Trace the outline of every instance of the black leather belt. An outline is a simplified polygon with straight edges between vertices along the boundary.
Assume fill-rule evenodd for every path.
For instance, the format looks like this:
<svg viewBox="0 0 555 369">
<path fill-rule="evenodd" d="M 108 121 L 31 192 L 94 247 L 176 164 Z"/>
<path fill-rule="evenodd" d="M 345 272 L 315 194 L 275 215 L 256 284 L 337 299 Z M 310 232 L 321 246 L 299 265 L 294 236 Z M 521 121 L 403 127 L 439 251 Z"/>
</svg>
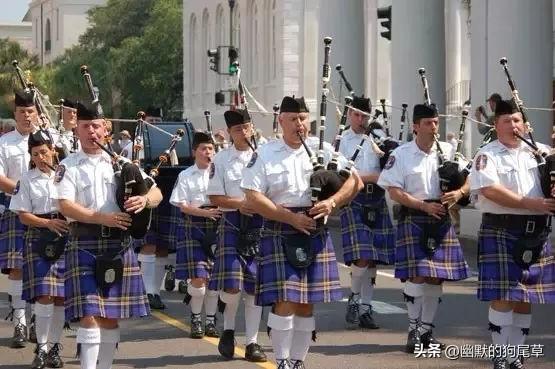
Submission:
<svg viewBox="0 0 555 369">
<path fill-rule="evenodd" d="M 81 237 L 88 236 L 105 238 L 112 239 L 120 238 L 123 232 L 121 229 L 113 227 L 107 227 L 102 225 L 77 222 L 71 222 L 70 225 L 70 235 L 74 237 Z"/>
<path fill-rule="evenodd" d="M 36 216 L 43 219 L 58 219 L 65 220 L 65 218 L 61 213 L 57 212 L 51 212 L 53 213 L 39 214 L 33 214 Z"/>
<path fill-rule="evenodd" d="M 482 216 L 482 224 L 496 228 L 513 229 L 519 231 L 523 230 L 528 233 L 542 232 L 547 226 L 548 215 L 528 215 L 504 214 L 484 213 Z"/>
<path fill-rule="evenodd" d="M 374 183 L 366 183 L 364 189 L 364 193 L 370 195 L 378 196 L 383 195 L 385 194 L 385 190 L 381 187 Z"/>
</svg>

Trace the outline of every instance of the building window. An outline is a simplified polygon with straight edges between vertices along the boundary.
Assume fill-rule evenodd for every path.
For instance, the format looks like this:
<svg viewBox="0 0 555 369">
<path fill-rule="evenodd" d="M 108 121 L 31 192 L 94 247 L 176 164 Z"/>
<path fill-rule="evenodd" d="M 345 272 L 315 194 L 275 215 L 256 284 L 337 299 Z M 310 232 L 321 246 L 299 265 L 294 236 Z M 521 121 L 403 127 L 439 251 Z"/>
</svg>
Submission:
<svg viewBox="0 0 555 369">
<path fill-rule="evenodd" d="M 57 8 L 56 11 L 56 40 L 59 41 L 59 29 L 60 25 L 59 12 L 59 8 Z"/>
<path fill-rule="evenodd" d="M 249 82 L 252 84 L 256 84 L 258 77 L 258 68 L 259 60 L 258 62 L 259 48 L 259 31 L 258 8 L 256 2 L 252 0 L 249 5 L 249 23 L 250 28 L 248 38 L 248 56 Z"/>
<path fill-rule="evenodd" d="M 208 71 L 209 73 L 208 59 L 206 55 L 206 51 L 210 48 L 210 35 L 209 14 L 207 9 L 204 9 L 202 19 L 202 46 L 205 50 L 201 50 L 200 56 L 204 58 L 199 64 L 202 66 L 202 84 L 201 91 L 204 93 L 208 92 Z M 204 100 L 203 103 L 204 106 Z"/>
<path fill-rule="evenodd" d="M 233 25 L 233 39 L 232 37 L 233 46 L 238 48 L 239 49 L 239 53 L 241 53 L 241 36 L 240 21 L 241 23 L 239 6 L 236 5 L 234 8 Z"/>
<path fill-rule="evenodd" d="M 44 48 L 46 53 L 50 53 L 51 49 L 51 24 L 50 19 L 47 19 L 46 23 L 45 34 L 45 43 Z"/>
<path fill-rule="evenodd" d="M 274 81 L 276 77 L 277 61 L 276 38 L 277 29 L 276 2 L 275 0 L 267 0 L 266 2 L 264 18 L 264 22 L 267 26 L 264 40 L 265 40 L 265 44 L 264 63 L 266 67 L 264 69 L 264 78 L 267 83 Z"/>
<path fill-rule="evenodd" d="M 196 58 L 197 54 L 196 35 L 197 32 L 196 27 L 196 15 L 192 14 L 190 19 L 190 23 L 189 42 L 190 47 L 189 48 L 190 52 L 189 57 L 189 72 L 190 90 L 193 94 L 197 89 L 196 76 Z"/>
<path fill-rule="evenodd" d="M 226 40 L 226 28 L 227 30 L 226 20 L 224 16 L 224 10 L 221 4 L 217 6 L 216 13 L 216 23 L 215 21 L 216 32 L 215 36 L 216 40 L 216 46 L 228 45 L 228 42 Z M 223 76 L 218 76 L 219 82 L 219 88 L 222 89 L 223 87 L 224 80 Z"/>
</svg>

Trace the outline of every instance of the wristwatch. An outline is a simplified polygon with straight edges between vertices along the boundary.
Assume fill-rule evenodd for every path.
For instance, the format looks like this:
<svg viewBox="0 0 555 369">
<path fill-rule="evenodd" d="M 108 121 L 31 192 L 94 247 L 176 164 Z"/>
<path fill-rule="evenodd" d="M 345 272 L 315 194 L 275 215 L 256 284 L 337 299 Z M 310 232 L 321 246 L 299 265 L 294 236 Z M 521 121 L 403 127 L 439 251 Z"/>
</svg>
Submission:
<svg viewBox="0 0 555 369">
<path fill-rule="evenodd" d="M 337 205 L 334 199 L 332 198 L 329 199 L 332 207 L 332 209 L 336 208 Z"/>
</svg>

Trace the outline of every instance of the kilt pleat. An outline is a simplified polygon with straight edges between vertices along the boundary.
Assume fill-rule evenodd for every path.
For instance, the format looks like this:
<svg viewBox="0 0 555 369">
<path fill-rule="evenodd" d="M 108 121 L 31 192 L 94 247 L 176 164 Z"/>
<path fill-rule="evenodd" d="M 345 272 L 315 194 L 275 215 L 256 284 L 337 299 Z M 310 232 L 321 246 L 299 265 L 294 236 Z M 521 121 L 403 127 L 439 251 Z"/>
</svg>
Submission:
<svg viewBox="0 0 555 369">
<path fill-rule="evenodd" d="M 42 258 L 39 253 L 40 248 L 45 246 L 40 242 L 39 233 L 39 229 L 33 227 L 29 227 L 26 233 L 25 240 L 25 246 L 23 252 L 23 290 L 22 299 L 29 302 L 34 302 L 37 297 L 41 296 L 64 297 L 64 286 L 65 258 L 63 254 L 56 261 L 48 261 Z"/>
<path fill-rule="evenodd" d="M 133 245 L 136 247 L 140 247 L 145 244 L 151 244 L 156 246 L 161 249 L 166 249 L 171 252 L 175 252 L 177 243 L 177 235 L 180 227 L 182 227 L 182 216 L 179 209 L 167 202 L 163 201 L 158 207 L 152 210 L 151 226 L 144 238 L 135 240 Z"/>
<path fill-rule="evenodd" d="M 287 224 L 264 219 L 261 246 L 260 258 L 258 262 L 258 270 L 255 294 L 256 304 L 262 306 L 269 305 L 283 301 L 307 304 L 336 301 L 342 299 L 342 293 L 339 281 L 338 265 L 329 233 L 326 229 L 311 237 L 312 246 L 316 253 L 315 261 L 307 268 L 302 270 L 294 268 L 287 260 L 283 248 L 284 236 L 299 232 Z"/>
<path fill-rule="evenodd" d="M 553 255 L 552 245 L 549 239 L 544 243 L 540 258 L 536 264 L 531 265 L 528 270 L 521 269 L 513 260 L 512 252 L 516 241 L 523 233 L 509 230 L 482 225 L 479 232 L 478 251 L 479 281 L 477 295 L 479 299 L 484 301 L 501 300 L 534 303 L 555 303 L 555 261 Z"/>
<path fill-rule="evenodd" d="M 209 285 L 209 289 L 214 290 L 238 289 L 252 295 L 255 291 L 257 267 L 256 257 L 247 258 L 239 255 L 236 247 L 239 241 L 239 236 L 241 229 L 241 220 L 243 217 L 239 211 L 231 211 L 224 213 L 218 227 L 218 245 L 216 250 L 213 271 L 212 269 Z M 262 217 L 255 215 L 251 219 L 247 229 L 259 229 L 262 225 Z"/>
<path fill-rule="evenodd" d="M 371 260 L 380 264 L 393 264 L 395 260 L 394 258 L 395 248 L 395 230 L 391 221 L 385 197 L 373 201 L 365 194 L 359 194 L 349 205 L 341 209 L 340 215 L 341 225 L 343 254 L 345 263 L 349 266 L 353 261 L 360 260 Z M 363 206 L 372 206 L 377 210 L 375 227 L 371 228 L 363 222 L 364 214 Z"/>
<path fill-rule="evenodd" d="M 397 233 L 395 253 L 395 277 L 404 280 L 414 277 L 431 277 L 446 280 L 460 280 L 468 278 L 468 266 L 465 260 L 461 246 L 454 229 L 450 221 L 444 223 L 442 231 L 445 232 L 438 248 L 431 258 L 428 256 L 420 245 L 419 239 L 422 232 L 422 224 L 435 224 L 436 222 L 433 218 L 426 216 L 419 216 L 409 215 L 401 218 L 397 226 Z"/>
<path fill-rule="evenodd" d="M 213 261 L 209 260 L 202 246 L 202 241 L 208 232 L 217 232 L 218 222 L 207 218 L 194 216 L 185 215 L 182 218 L 183 225 L 178 228 L 176 254 L 176 278 L 184 280 L 195 278 L 202 278 L 209 279 L 213 265 Z"/>
<path fill-rule="evenodd" d="M 14 212 L 7 210 L 5 210 L 0 219 L 0 269 L 21 269 L 23 264 L 23 250 L 25 242 L 25 234 L 27 227 L 20 222 L 18 215 Z"/>
<path fill-rule="evenodd" d="M 65 299 L 66 319 L 71 320 L 87 316 L 96 316 L 114 319 L 122 319 L 134 317 L 142 317 L 149 314 L 149 305 L 136 254 L 130 245 L 123 246 L 119 239 L 100 239 L 93 237 L 71 237 L 66 248 Z M 123 259 L 123 278 L 121 282 L 113 285 L 106 289 L 98 290 L 95 276 L 95 257 L 106 252 L 111 253 L 119 252 Z"/>
</svg>

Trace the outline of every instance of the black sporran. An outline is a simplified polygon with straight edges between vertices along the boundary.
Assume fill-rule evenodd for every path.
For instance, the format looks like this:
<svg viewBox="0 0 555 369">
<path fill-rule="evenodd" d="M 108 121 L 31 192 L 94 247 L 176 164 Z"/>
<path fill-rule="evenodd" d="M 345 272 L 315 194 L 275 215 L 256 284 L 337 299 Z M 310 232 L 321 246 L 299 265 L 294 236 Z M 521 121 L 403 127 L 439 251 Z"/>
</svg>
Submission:
<svg viewBox="0 0 555 369">
<path fill-rule="evenodd" d="M 435 223 L 427 223 L 417 224 L 421 230 L 419 238 L 419 244 L 421 248 L 426 254 L 428 258 L 432 258 L 435 253 L 439 248 L 444 237 L 448 230 L 445 226 L 446 221 L 439 221 Z"/>
<path fill-rule="evenodd" d="M 546 231 L 533 235 L 524 235 L 517 239 L 513 247 L 512 254 L 514 262 L 521 268 L 525 270 L 528 270 L 530 266 L 537 263 L 540 259 L 544 244 L 547 240 L 548 234 Z"/>
<path fill-rule="evenodd" d="M 261 229 L 257 228 L 249 229 L 241 230 L 239 234 L 239 238 L 236 247 L 237 251 L 241 256 L 251 258 L 255 256 L 259 255 L 260 247 L 261 233 Z"/>
<path fill-rule="evenodd" d="M 106 254 L 100 255 L 95 257 L 95 276 L 98 288 L 101 289 L 109 288 L 113 285 L 121 282 L 123 278 L 123 258 L 119 253 L 115 255 L 111 254 Z"/>
<path fill-rule="evenodd" d="M 65 247 L 67 239 L 65 236 L 61 236 L 47 229 L 41 229 L 39 232 L 39 237 L 40 241 L 38 252 L 40 257 L 45 260 L 51 262 L 58 260 L 65 252 Z"/>
<path fill-rule="evenodd" d="M 315 259 L 315 253 L 313 247 L 312 248 L 311 236 L 303 233 L 294 233 L 296 234 L 286 235 L 283 243 L 284 252 L 287 260 L 295 269 L 306 269 L 312 264 Z"/>
<path fill-rule="evenodd" d="M 201 243 L 203 250 L 208 259 L 213 261 L 215 259 L 215 255 L 217 244 L 217 233 L 214 231 L 207 231 L 204 235 L 202 240 Z"/>
</svg>

